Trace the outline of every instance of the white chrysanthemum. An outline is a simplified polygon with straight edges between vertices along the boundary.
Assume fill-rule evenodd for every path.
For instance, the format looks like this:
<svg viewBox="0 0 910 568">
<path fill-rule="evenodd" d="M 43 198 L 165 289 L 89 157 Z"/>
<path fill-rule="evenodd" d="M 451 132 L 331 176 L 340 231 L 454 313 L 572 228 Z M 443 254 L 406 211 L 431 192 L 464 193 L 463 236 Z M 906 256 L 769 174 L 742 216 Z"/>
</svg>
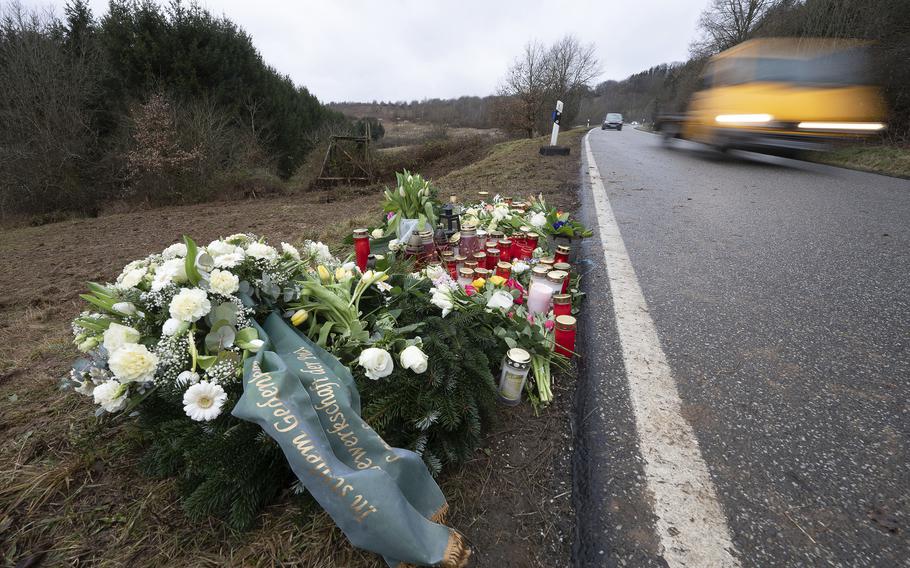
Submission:
<svg viewBox="0 0 910 568">
<path fill-rule="evenodd" d="M 218 417 L 224 404 L 227 399 L 227 394 L 221 386 L 207 381 L 200 381 L 187 389 L 183 397 L 184 411 L 193 421 L 209 421 Z"/>
<path fill-rule="evenodd" d="M 156 268 L 151 287 L 153 291 L 159 291 L 171 283 L 179 284 L 187 281 L 185 260 L 181 258 L 175 258 L 166 261 Z"/>
<path fill-rule="evenodd" d="M 230 253 L 214 257 L 214 266 L 221 268 L 232 268 L 237 266 L 245 260 L 245 255 L 242 251 L 240 252 Z"/>
<path fill-rule="evenodd" d="M 209 285 L 211 291 L 220 294 L 227 296 L 239 291 L 239 277 L 230 272 L 225 270 L 214 269 L 210 274 Z"/>
<path fill-rule="evenodd" d="M 185 257 L 187 254 L 187 247 L 185 243 L 176 243 L 171 245 L 164 249 L 162 253 L 162 257 L 166 260 L 168 260 L 180 257 Z"/>
<path fill-rule="evenodd" d="M 281 245 L 282 251 L 296 260 L 300 260 L 301 256 L 297 248 L 290 244 L 282 241 Z"/>
<path fill-rule="evenodd" d="M 384 232 L 382 228 L 375 228 L 371 233 L 372 238 L 376 239 L 380 239 L 384 236 Z"/>
<path fill-rule="evenodd" d="M 358 365 L 363 367 L 368 378 L 375 380 L 385 377 L 391 374 L 394 368 L 393 360 L 390 354 L 385 350 L 379 348 L 371 347 L 362 351 L 358 359 Z"/>
<path fill-rule="evenodd" d="M 171 317 L 180 321 L 187 322 L 193 322 L 208 314 L 211 308 L 211 304 L 207 297 L 206 292 L 198 288 L 184 288 L 177 293 L 171 301 L 169 308 L 169 312 Z"/>
<path fill-rule="evenodd" d="M 402 367 L 412 370 L 414 373 L 421 374 L 427 370 L 428 364 L 428 357 L 420 348 L 415 345 L 412 345 L 405 348 L 400 354 L 400 362 Z"/>
<path fill-rule="evenodd" d="M 394 251 L 395 251 L 399 250 L 400 246 L 398 239 L 391 239 L 388 244 L 388 246 L 389 250 Z"/>
<path fill-rule="evenodd" d="M 125 269 L 123 273 L 118 277 L 117 284 L 119 288 L 124 289 L 134 288 L 136 286 L 140 283 L 147 272 L 147 267 L 141 267 L 139 268 L 131 268 L 127 270 Z"/>
<path fill-rule="evenodd" d="M 102 407 L 106 411 L 111 413 L 120 411 L 126 406 L 128 390 L 126 386 L 115 381 L 111 380 L 98 385 L 93 389 L 92 394 L 94 402 Z"/>
<path fill-rule="evenodd" d="M 124 345 L 130 343 L 136 343 L 140 338 L 140 332 L 134 328 L 115 323 L 111 323 L 103 335 L 103 345 L 108 353 L 112 353 Z"/>
<path fill-rule="evenodd" d="M 278 253 L 275 248 L 263 243 L 255 242 L 248 245 L 246 251 L 247 255 L 257 259 L 262 259 L 270 261 L 275 261 L 278 257 Z"/>
<path fill-rule="evenodd" d="M 112 352 L 108 360 L 108 366 L 118 380 L 122 382 L 145 382 L 153 380 L 159 358 L 142 344 L 126 344 Z"/>
</svg>

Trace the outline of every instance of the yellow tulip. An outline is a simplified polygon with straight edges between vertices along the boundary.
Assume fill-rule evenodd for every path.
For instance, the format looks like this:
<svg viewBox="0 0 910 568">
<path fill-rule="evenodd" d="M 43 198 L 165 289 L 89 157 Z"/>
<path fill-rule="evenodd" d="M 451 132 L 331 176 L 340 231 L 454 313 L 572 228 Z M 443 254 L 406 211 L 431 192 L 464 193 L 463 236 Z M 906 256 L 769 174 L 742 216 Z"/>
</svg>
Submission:
<svg viewBox="0 0 910 568">
<path fill-rule="evenodd" d="M 295 312 L 291 317 L 291 323 L 295 326 L 299 326 L 303 323 L 308 320 L 308 311 L 301 309 Z"/>
<path fill-rule="evenodd" d="M 485 279 L 481 278 L 476 278 L 472 283 L 473 287 L 477 290 L 481 290 L 484 286 L 486 282 Z"/>
<path fill-rule="evenodd" d="M 322 283 L 326 284 L 331 281 L 331 275 L 328 270 L 324 265 L 320 265 L 317 267 L 317 271 Z"/>
<path fill-rule="evenodd" d="M 504 284 L 506 281 L 506 279 L 502 277 L 497 275 L 494 275 L 489 278 L 490 283 L 496 286 L 500 286 Z"/>
<path fill-rule="evenodd" d="M 343 282 L 350 278 L 352 276 L 351 272 L 340 267 L 335 270 L 335 277 L 336 281 Z"/>
</svg>

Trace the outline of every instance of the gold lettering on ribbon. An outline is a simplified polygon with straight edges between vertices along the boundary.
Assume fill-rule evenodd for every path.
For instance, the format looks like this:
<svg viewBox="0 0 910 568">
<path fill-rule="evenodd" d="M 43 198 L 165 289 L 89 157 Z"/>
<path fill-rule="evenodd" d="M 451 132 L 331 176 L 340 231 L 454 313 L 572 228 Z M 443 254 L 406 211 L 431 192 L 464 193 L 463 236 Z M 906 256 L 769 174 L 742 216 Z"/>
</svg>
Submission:
<svg viewBox="0 0 910 568">
<path fill-rule="evenodd" d="M 272 417 L 279 419 L 271 424 L 276 432 L 283 434 L 298 430 L 290 440 L 290 444 L 312 467 L 311 473 L 318 475 L 318 479 L 327 485 L 338 496 L 350 500 L 349 507 L 355 514 L 355 520 L 360 524 L 370 514 L 378 510 L 361 494 L 357 494 L 355 488 L 342 477 L 335 477 L 326 462 L 318 452 L 309 433 L 300 427 L 300 421 L 278 396 L 278 389 L 269 372 L 262 372 L 258 362 L 254 362 L 249 383 L 255 385 L 262 400 L 255 403 L 258 408 L 271 410 Z M 340 421 L 345 419 L 339 410 Z M 334 401 L 334 390 L 331 395 Z M 334 427 L 339 425 L 333 421 Z M 353 438 L 355 445 L 357 438 Z M 282 438 L 276 435 L 276 439 Z M 358 468 L 362 469 L 358 462 Z M 345 428 L 347 423 L 343 422 Z"/>
</svg>

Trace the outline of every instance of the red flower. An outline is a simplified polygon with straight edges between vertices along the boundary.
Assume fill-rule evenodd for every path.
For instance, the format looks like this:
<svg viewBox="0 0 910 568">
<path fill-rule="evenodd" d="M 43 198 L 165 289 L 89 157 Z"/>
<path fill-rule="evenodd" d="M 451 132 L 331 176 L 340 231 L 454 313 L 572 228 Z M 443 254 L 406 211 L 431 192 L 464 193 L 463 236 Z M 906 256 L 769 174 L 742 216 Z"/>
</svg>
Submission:
<svg viewBox="0 0 910 568">
<path fill-rule="evenodd" d="M 464 289 L 465 292 L 468 297 L 472 296 L 476 293 L 476 289 L 471 285 L 466 285 Z"/>
<path fill-rule="evenodd" d="M 552 320 L 547 320 L 544 324 L 545 329 L 549 331 L 553 329 L 555 326 L 555 322 Z"/>
</svg>

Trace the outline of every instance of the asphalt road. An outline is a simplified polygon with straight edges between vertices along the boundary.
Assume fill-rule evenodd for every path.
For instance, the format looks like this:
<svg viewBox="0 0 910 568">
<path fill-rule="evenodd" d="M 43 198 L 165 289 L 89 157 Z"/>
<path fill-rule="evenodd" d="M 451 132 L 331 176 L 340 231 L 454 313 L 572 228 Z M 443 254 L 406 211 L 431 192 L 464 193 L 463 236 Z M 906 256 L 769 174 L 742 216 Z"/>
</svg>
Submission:
<svg viewBox="0 0 910 568">
<path fill-rule="evenodd" d="M 683 415 L 694 431 L 742 566 L 910 566 L 910 237 L 910 181 L 746 153 L 725 157 L 685 141 L 664 149 L 657 136 L 628 128 L 620 132 L 594 130 L 588 138 L 619 229 L 678 389 Z M 579 389 L 576 412 L 579 534 L 574 563 L 581 566 L 666 566 L 658 538 L 651 491 L 645 479 L 609 288 L 596 238 L 586 243 L 588 303 L 583 321 L 585 386 Z M 588 223 L 595 224 L 588 187 L 581 189 Z"/>
</svg>

